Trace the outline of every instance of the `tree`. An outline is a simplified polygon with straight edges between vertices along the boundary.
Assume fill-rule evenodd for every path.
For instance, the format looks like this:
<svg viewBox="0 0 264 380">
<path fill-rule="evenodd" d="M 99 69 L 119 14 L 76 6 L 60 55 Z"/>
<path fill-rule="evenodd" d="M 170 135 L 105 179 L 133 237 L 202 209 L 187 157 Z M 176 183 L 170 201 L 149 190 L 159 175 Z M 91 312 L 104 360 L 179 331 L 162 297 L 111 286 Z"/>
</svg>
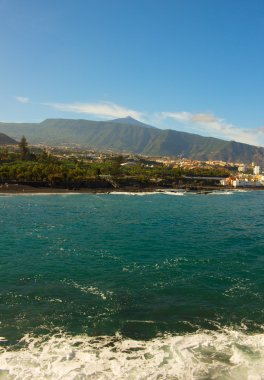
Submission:
<svg viewBox="0 0 264 380">
<path fill-rule="evenodd" d="M 0 148 L 0 161 L 5 160 L 9 159 L 8 158 L 8 149 L 6 148 Z"/>
<path fill-rule="evenodd" d="M 24 161 L 29 153 L 28 143 L 25 137 L 26 136 L 22 136 L 22 137 L 19 143 L 19 147 L 22 161 L 23 159 Z"/>
<path fill-rule="evenodd" d="M 123 161 L 123 157 L 122 155 L 118 155 L 120 156 L 113 157 L 110 163 L 111 163 L 111 165 L 109 169 L 111 175 L 117 175 L 121 174 L 122 170 L 121 164 Z"/>
</svg>

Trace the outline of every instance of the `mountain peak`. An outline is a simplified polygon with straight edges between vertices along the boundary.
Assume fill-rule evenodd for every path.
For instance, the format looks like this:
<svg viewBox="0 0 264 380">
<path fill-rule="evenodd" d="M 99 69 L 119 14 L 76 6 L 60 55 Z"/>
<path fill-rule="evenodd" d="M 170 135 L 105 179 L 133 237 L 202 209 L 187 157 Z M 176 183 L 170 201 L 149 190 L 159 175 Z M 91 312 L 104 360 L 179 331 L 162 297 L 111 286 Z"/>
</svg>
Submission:
<svg viewBox="0 0 264 380">
<path fill-rule="evenodd" d="M 141 122 L 128 115 L 128 116 L 122 118 L 118 118 L 110 121 L 116 122 L 125 123 L 141 123 Z"/>
<path fill-rule="evenodd" d="M 128 122 L 130 123 L 143 124 L 145 124 L 140 121 L 136 119 L 129 115 L 124 118 L 123 119 L 123 120 Z"/>
<path fill-rule="evenodd" d="M 112 120 L 110 121 L 112 122 L 122 124 L 128 124 L 136 126 L 139 126 L 147 128 L 155 128 L 155 127 L 148 125 L 140 121 L 139 121 L 128 115 L 129 116 L 123 117 L 125 118 L 120 118 Z"/>
<path fill-rule="evenodd" d="M 129 115 L 124 118 L 124 119 L 134 121 L 138 121 Z"/>
</svg>

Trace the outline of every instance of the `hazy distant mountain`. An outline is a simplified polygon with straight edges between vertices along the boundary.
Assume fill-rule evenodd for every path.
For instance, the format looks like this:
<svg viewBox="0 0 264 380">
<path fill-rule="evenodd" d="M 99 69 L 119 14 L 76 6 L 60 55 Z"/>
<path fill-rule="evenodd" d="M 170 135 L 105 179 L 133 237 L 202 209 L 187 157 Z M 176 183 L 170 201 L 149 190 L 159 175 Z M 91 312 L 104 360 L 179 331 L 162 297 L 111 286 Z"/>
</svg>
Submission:
<svg viewBox="0 0 264 380">
<path fill-rule="evenodd" d="M 17 141 L 16 141 L 5 134 L 4 133 L 0 133 L 0 146 L 7 145 L 13 145 L 18 144 Z"/>
<path fill-rule="evenodd" d="M 201 160 L 218 160 L 238 162 L 239 161 L 247 163 L 254 161 L 261 162 L 264 158 L 264 149 L 246 144 L 209 137 L 204 137 L 194 134 L 170 130 L 162 130 L 149 126 L 130 117 L 108 121 L 96 121 L 64 119 L 48 119 L 40 123 L 0 123 L 0 132 L 4 132 L 16 139 L 20 140 L 21 136 L 25 135 L 28 141 L 33 144 L 40 143 L 44 143 L 50 145 L 75 144 L 79 144 L 85 147 L 102 151 L 111 150 L 115 152 L 129 152 L 142 154 L 152 156 L 180 156 Z"/>
<path fill-rule="evenodd" d="M 149 125 L 141 122 L 129 116 L 128 116 L 124 118 L 120 118 L 112 120 L 111 122 L 122 124 L 126 124 L 135 125 L 147 128 L 152 128 L 156 129 L 156 127 L 152 126 Z"/>
</svg>

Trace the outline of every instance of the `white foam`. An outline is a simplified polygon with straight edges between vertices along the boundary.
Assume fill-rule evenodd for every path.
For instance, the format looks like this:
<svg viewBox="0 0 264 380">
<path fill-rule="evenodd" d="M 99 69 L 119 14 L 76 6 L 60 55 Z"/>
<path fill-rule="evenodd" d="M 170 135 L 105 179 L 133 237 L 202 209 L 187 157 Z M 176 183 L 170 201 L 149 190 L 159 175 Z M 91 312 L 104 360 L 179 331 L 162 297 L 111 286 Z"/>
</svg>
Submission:
<svg viewBox="0 0 264 380">
<path fill-rule="evenodd" d="M 252 191 L 253 190 L 236 189 L 232 190 L 235 192 L 240 192 L 244 193 Z"/>
<path fill-rule="evenodd" d="M 234 193 L 234 191 L 233 190 L 229 191 L 223 191 L 219 190 L 221 191 L 214 191 L 210 193 L 207 194 L 210 195 L 233 195 Z"/>
<path fill-rule="evenodd" d="M 179 196 L 185 195 L 186 192 L 185 191 L 169 190 L 156 190 L 158 191 L 140 192 L 134 192 L 114 191 L 110 192 L 110 194 L 117 195 L 122 195 L 137 196 L 154 195 L 159 194 Z"/>
<path fill-rule="evenodd" d="M 104 291 L 101 290 L 97 287 L 91 285 L 89 286 L 81 285 L 74 281 L 69 281 L 68 284 L 72 285 L 74 288 L 78 289 L 82 292 L 88 294 L 92 294 L 99 297 L 104 300 L 112 296 L 113 293 L 112 292 L 108 290 Z M 65 280 L 64 282 L 67 283 Z"/>
<path fill-rule="evenodd" d="M 163 192 L 158 192 L 158 194 L 162 194 L 176 196 L 182 196 L 186 194 L 186 192 L 174 191 L 161 191 Z"/>
<path fill-rule="evenodd" d="M 117 191 L 113 191 L 109 193 L 112 195 L 122 195 L 137 196 L 152 195 L 156 192 L 133 192 Z"/>
<path fill-rule="evenodd" d="M 1 379 L 30 379 L 34 380 L 59 379 L 97 379 L 104 380 L 108 379 L 153 380 L 163 379 L 192 380 L 211 379 L 224 380 L 264 380 L 264 334 L 248 335 L 239 331 L 226 330 L 221 332 L 213 332 L 205 331 L 187 335 L 177 336 L 165 336 L 148 341 L 137 341 L 120 337 L 102 337 L 72 336 L 60 334 L 49 337 L 40 337 L 36 338 L 26 335 L 21 342 L 25 347 L 19 350 L 14 350 L 3 348 L 0 354 Z"/>
</svg>

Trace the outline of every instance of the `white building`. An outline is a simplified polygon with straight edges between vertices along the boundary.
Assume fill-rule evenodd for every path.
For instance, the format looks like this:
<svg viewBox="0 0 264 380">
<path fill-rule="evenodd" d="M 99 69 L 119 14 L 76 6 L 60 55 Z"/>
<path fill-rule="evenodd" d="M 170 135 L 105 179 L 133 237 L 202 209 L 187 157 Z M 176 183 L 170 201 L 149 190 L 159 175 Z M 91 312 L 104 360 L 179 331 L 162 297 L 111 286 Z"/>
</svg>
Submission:
<svg viewBox="0 0 264 380">
<path fill-rule="evenodd" d="M 228 179 L 224 178 L 220 180 L 220 184 L 223 186 L 227 186 L 227 180 Z"/>
<path fill-rule="evenodd" d="M 238 170 L 240 172 L 245 172 L 246 170 L 246 166 L 244 164 L 240 164 L 242 165 L 239 165 Z"/>
<path fill-rule="evenodd" d="M 246 179 L 240 180 L 242 179 L 236 179 L 232 181 L 232 186 L 236 188 L 237 187 L 260 187 L 264 185 L 259 181 L 250 181 Z"/>
<path fill-rule="evenodd" d="M 254 166 L 253 170 L 253 174 L 255 175 L 259 175 L 260 173 L 260 166 Z"/>
<path fill-rule="evenodd" d="M 232 181 L 232 185 L 233 187 L 237 187 L 241 184 L 240 183 L 239 179 L 236 179 Z"/>
</svg>

